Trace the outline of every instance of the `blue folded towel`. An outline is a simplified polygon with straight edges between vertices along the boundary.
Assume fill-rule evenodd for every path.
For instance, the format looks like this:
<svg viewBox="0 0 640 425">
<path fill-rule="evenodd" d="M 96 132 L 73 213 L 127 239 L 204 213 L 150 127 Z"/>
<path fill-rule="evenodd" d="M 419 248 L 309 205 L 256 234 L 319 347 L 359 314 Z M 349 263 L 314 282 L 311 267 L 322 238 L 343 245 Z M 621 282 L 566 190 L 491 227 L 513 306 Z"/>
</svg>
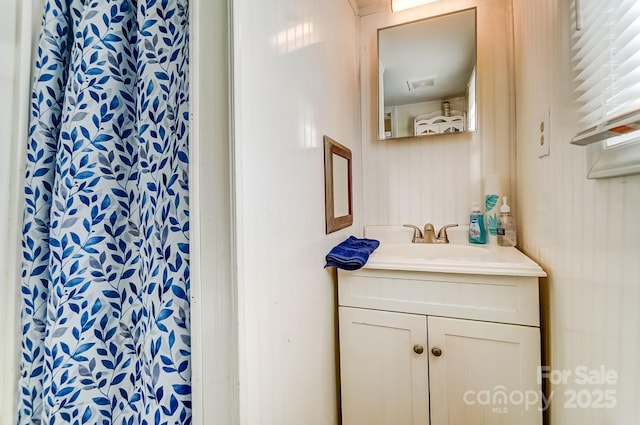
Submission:
<svg viewBox="0 0 640 425">
<path fill-rule="evenodd" d="M 325 267 L 335 267 L 347 270 L 356 270 L 364 266 L 368 259 L 370 254 L 379 246 L 380 242 L 372 239 L 361 239 L 351 236 L 349 238 L 337 245 L 327 254 Z"/>
</svg>

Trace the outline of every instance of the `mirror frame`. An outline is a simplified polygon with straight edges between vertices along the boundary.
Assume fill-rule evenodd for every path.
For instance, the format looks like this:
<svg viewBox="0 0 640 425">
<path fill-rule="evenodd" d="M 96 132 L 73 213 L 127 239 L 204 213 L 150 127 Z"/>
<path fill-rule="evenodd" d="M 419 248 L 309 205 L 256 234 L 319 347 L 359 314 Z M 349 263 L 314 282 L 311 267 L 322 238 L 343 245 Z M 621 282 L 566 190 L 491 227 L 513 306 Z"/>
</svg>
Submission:
<svg viewBox="0 0 640 425">
<path fill-rule="evenodd" d="M 457 134 L 473 133 L 478 131 L 478 99 L 477 92 L 478 78 L 477 74 L 478 58 L 478 6 L 473 6 L 453 11 L 398 23 L 377 29 L 376 41 L 377 45 L 377 91 L 376 118 L 377 123 L 376 134 L 376 140 L 381 141 L 388 141 L 404 139 L 419 139 L 427 136 Z M 384 99 L 381 70 L 385 66 L 381 63 L 380 52 L 380 37 L 382 31 L 419 23 L 427 22 L 430 20 L 442 18 L 466 12 L 473 12 L 474 26 L 474 42 L 475 46 L 474 59 L 474 65 L 472 74 L 474 81 L 473 94 L 469 93 L 470 88 L 467 83 L 466 103 L 468 108 L 470 96 L 473 96 L 473 102 L 475 106 L 475 120 L 472 127 L 469 124 L 469 109 L 463 114 L 464 130 L 460 132 L 456 131 L 430 134 L 393 136 L 385 137 L 384 132 L 385 112 Z M 441 103 L 447 101 L 447 98 L 439 99 Z"/>
<path fill-rule="evenodd" d="M 352 154 L 350 149 L 342 145 L 328 136 L 324 135 L 324 158 L 325 202 L 325 212 L 326 234 L 331 233 L 349 226 L 353 224 L 352 187 Z M 348 214 L 336 218 L 335 213 L 334 186 L 335 182 L 333 176 L 334 167 L 333 160 L 333 155 L 337 155 L 347 160 L 347 186 L 348 202 Z"/>
</svg>

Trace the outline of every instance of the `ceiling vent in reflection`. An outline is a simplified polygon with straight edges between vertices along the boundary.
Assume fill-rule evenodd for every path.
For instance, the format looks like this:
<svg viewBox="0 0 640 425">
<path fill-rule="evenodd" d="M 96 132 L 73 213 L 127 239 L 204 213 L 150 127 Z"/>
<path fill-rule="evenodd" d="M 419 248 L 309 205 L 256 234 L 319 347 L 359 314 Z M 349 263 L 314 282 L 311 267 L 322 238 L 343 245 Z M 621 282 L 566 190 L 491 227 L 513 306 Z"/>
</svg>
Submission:
<svg viewBox="0 0 640 425">
<path fill-rule="evenodd" d="M 413 80 L 407 81 L 407 85 L 410 92 L 411 91 L 427 88 L 436 86 L 436 77 L 434 76 L 435 77 L 430 77 L 418 80 Z"/>
</svg>

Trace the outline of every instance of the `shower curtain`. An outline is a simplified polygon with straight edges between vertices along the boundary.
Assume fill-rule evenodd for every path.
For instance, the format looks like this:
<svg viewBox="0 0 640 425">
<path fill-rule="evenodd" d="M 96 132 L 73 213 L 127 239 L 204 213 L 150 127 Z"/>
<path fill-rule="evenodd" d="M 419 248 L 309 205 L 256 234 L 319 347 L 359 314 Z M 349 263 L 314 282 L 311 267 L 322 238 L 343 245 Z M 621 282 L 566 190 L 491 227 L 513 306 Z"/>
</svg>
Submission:
<svg viewBox="0 0 640 425">
<path fill-rule="evenodd" d="M 190 316 L 189 311 L 188 107 L 188 0 L 47 0 L 34 71 L 26 170 L 22 278 L 22 347 L 18 424 L 191 424 Z"/>
</svg>

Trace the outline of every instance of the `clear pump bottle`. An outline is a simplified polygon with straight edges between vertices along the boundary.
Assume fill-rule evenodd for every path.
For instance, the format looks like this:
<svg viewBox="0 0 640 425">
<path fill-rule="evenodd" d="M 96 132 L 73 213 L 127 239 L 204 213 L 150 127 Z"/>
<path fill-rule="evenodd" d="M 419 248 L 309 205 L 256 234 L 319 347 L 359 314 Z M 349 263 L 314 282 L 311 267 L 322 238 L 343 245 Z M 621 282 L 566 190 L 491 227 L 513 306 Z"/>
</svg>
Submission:
<svg viewBox="0 0 640 425">
<path fill-rule="evenodd" d="M 503 196 L 503 203 L 500 209 L 500 213 L 498 218 L 497 233 L 497 245 L 502 246 L 511 247 L 516 246 L 517 240 L 515 220 L 511 215 L 511 211 L 509 206 L 507 203 L 507 196 Z"/>
</svg>

